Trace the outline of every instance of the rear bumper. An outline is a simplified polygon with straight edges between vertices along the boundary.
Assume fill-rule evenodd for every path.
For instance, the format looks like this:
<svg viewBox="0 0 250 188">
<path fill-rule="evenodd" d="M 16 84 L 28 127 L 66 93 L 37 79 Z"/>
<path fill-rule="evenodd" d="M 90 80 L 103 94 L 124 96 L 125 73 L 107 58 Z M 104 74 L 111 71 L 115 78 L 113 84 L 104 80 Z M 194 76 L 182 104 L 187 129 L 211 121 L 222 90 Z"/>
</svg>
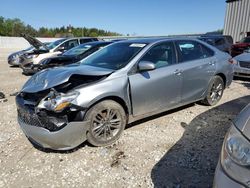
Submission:
<svg viewBox="0 0 250 188">
<path fill-rule="evenodd" d="M 18 122 L 21 128 L 24 133 L 31 141 L 37 145 L 38 145 L 43 148 L 47 148 L 57 150 L 68 150 L 74 148 L 78 146 L 85 141 L 86 141 L 86 135 L 87 131 L 89 128 L 89 121 L 79 122 L 72 122 L 68 123 L 65 127 L 57 131 L 52 132 L 42 127 L 38 127 L 26 124 L 19 118 L 18 117 Z"/>
<path fill-rule="evenodd" d="M 243 186 L 230 178 L 226 174 L 223 170 L 220 163 L 220 159 L 216 169 L 215 174 L 213 185 L 213 188 L 244 188 L 244 186 Z"/>
</svg>

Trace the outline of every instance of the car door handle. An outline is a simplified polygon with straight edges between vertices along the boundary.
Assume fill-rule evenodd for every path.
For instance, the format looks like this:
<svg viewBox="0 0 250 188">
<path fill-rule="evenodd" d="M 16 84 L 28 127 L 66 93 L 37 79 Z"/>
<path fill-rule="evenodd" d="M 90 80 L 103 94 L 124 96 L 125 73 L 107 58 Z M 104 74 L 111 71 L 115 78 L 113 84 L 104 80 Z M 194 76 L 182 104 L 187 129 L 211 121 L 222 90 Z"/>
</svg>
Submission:
<svg viewBox="0 0 250 188">
<path fill-rule="evenodd" d="M 181 75 L 182 74 L 182 70 L 176 69 L 174 72 L 175 75 Z"/>
<path fill-rule="evenodd" d="M 214 66 L 216 64 L 214 63 L 216 62 L 213 61 L 209 62 L 209 64 L 210 65 Z"/>
</svg>

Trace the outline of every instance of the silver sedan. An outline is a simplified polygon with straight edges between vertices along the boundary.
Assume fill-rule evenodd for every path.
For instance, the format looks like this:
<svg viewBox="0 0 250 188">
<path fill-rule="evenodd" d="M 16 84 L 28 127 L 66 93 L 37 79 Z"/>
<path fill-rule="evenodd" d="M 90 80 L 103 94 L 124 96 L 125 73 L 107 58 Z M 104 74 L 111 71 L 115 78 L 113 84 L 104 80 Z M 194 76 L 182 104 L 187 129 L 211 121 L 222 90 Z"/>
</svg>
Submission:
<svg viewBox="0 0 250 188">
<path fill-rule="evenodd" d="M 234 58 L 237 62 L 237 63 L 234 68 L 234 75 L 238 77 L 250 78 L 250 53 L 248 53 L 246 52 L 242 54 L 235 57 Z"/>
<path fill-rule="evenodd" d="M 233 76 L 233 67 L 231 60 L 231 56 L 201 41 L 187 38 L 154 39 L 156 38 L 123 41 L 112 44 L 87 57 L 80 62 L 70 66 L 45 70 L 36 74 L 28 80 L 16 98 L 19 124 L 27 137 L 34 143 L 46 148 L 59 149 L 69 149 L 77 146 L 86 140 L 96 146 L 105 146 L 114 142 L 119 138 L 127 123 L 194 102 L 201 101 L 206 105 L 216 105 L 222 97 L 224 89 L 231 84 Z"/>
</svg>

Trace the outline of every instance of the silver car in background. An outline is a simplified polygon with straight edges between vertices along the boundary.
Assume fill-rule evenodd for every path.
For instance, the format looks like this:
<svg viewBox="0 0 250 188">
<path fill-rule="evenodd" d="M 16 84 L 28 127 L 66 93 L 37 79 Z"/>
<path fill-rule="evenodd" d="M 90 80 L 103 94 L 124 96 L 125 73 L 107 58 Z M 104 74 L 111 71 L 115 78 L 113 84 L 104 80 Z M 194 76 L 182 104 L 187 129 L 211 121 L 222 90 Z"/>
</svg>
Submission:
<svg viewBox="0 0 250 188">
<path fill-rule="evenodd" d="M 25 53 L 27 53 L 33 51 L 34 47 L 32 46 L 29 47 L 23 50 L 15 52 L 9 55 L 7 59 L 9 65 L 14 66 L 19 66 L 20 62 L 20 56 L 24 54 Z"/>
<path fill-rule="evenodd" d="M 23 131 L 30 141 L 42 147 L 63 150 L 74 148 L 86 140 L 94 146 L 106 146 L 116 141 L 120 136 L 126 124 L 158 113 L 201 100 L 205 105 L 216 105 L 222 97 L 224 89 L 231 84 L 233 77 L 233 66 L 230 61 L 231 57 L 229 54 L 222 52 L 206 43 L 198 40 L 185 38 L 181 39 L 143 39 L 122 41 L 107 46 L 84 59 L 79 63 L 64 67 L 43 70 L 30 78 L 25 84 L 16 98 L 18 121 Z"/>
<path fill-rule="evenodd" d="M 19 66 L 20 64 L 20 56 L 21 56 L 27 53 L 31 53 L 35 48 L 32 46 L 29 47 L 23 50 L 15 52 L 9 55 L 7 59 L 9 65 L 14 66 Z M 49 42 L 44 42 L 46 43 L 42 43 L 45 44 L 47 46 L 51 43 Z"/>
<path fill-rule="evenodd" d="M 48 45 L 43 44 L 42 42 L 35 38 L 28 35 L 23 34 L 23 36 L 34 48 L 34 50 L 28 53 L 26 53 L 20 56 L 20 66 L 23 70 L 32 68 L 32 66 L 37 64 L 39 63 L 46 58 L 54 57 L 59 55 L 68 50 L 81 44 L 88 42 L 98 41 L 98 39 L 93 37 L 85 37 L 71 38 L 67 38 L 59 39 L 53 42 Z"/>
<path fill-rule="evenodd" d="M 249 51 L 247 52 L 246 52 L 240 55 L 234 57 L 234 59 L 238 62 L 235 64 L 234 71 L 234 75 L 238 77 L 249 78 L 250 78 L 250 51 Z"/>
<path fill-rule="evenodd" d="M 249 169 L 250 163 L 250 103 L 249 105 L 242 110 L 242 111 L 233 122 L 231 127 L 227 134 L 226 134 L 222 148 L 220 159 L 217 166 L 215 175 L 214 184 L 214 188 L 237 188 L 250 187 L 250 167 Z"/>
</svg>

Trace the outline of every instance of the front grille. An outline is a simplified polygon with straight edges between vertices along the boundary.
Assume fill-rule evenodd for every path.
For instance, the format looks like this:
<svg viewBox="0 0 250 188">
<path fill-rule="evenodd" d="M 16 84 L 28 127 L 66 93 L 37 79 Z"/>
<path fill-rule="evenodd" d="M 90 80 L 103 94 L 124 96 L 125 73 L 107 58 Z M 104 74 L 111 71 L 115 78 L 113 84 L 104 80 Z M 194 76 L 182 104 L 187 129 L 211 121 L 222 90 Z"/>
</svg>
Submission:
<svg viewBox="0 0 250 188">
<path fill-rule="evenodd" d="M 250 62 L 239 61 L 241 62 L 239 62 L 240 66 L 241 67 L 250 69 Z"/>
<path fill-rule="evenodd" d="M 50 122 L 48 118 L 42 118 L 35 114 L 30 112 L 28 112 L 22 109 L 18 109 L 18 116 L 19 120 L 26 124 L 31 126 L 42 127 L 47 129 L 51 131 L 54 131 L 58 129 L 58 127 L 54 124 L 51 122 Z"/>
</svg>

